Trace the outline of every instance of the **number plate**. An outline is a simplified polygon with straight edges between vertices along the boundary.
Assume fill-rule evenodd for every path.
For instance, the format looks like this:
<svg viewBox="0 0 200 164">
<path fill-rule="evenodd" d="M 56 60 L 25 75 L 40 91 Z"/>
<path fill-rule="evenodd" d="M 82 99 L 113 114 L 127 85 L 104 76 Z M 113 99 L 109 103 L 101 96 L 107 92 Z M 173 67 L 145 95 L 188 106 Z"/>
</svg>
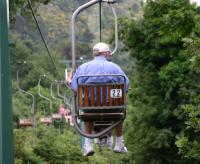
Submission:
<svg viewBox="0 0 200 164">
<path fill-rule="evenodd" d="M 122 89 L 111 89 L 110 92 L 110 97 L 113 98 L 121 98 L 122 96 Z"/>
</svg>

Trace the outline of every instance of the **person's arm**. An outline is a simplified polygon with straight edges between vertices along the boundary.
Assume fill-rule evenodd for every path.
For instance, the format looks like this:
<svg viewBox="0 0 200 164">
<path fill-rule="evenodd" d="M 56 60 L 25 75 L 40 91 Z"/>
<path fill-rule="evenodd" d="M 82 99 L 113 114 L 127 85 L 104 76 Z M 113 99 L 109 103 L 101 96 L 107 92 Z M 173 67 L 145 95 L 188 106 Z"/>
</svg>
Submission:
<svg viewBox="0 0 200 164">
<path fill-rule="evenodd" d="M 73 70 L 71 70 L 68 76 L 66 81 L 68 85 L 70 85 L 73 77 Z"/>
<path fill-rule="evenodd" d="M 125 76 L 125 80 L 126 90 L 126 94 L 128 92 L 129 84 L 129 79 L 128 78 L 122 69 L 117 65 L 118 70 L 117 68 L 117 74 L 119 74 Z"/>
<path fill-rule="evenodd" d="M 125 81 L 126 79 L 125 83 L 126 81 L 126 94 L 128 92 L 129 88 L 129 80 L 125 73 L 122 71 L 124 76 L 125 76 Z"/>
<path fill-rule="evenodd" d="M 77 85 L 77 80 L 80 75 L 80 69 L 78 68 L 75 73 L 71 80 L 70 86 L 73 92 L 76 93 L 77 91 L 78 83 Z"/>
</svg>

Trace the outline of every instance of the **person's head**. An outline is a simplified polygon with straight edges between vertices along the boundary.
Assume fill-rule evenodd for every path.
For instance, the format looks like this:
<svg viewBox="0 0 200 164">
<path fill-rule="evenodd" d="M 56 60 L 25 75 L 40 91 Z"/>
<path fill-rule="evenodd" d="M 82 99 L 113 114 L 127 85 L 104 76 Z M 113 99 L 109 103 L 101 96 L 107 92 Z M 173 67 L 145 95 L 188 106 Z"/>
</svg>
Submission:
<svg viewBox="0 0 200 164">
<path fill-rule="evenodd" d="M 102 43 L 98 43 L 94 45 L 93 50 L 93 55 L 96 56 L 103 56 L 108 60 L 109 60 L 111 56 L 111 52 L 109 46 L 107 44 L 100 42 Z"/>
</svg>

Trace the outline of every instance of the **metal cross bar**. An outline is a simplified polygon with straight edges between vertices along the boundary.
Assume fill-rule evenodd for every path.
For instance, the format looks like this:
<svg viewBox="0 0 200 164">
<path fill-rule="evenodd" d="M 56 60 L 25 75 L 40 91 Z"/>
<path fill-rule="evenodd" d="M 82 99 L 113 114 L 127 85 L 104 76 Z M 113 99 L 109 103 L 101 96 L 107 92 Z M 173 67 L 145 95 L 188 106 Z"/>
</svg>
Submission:
<svg viewBox="0 0 200 164">
<path fill-rule="evenodd" d="M 102 0 L 102 2 L 105 2 L 111 4 L 112 2 L 112 4 L 117 2 L 117 0 Z"/>
</svg>

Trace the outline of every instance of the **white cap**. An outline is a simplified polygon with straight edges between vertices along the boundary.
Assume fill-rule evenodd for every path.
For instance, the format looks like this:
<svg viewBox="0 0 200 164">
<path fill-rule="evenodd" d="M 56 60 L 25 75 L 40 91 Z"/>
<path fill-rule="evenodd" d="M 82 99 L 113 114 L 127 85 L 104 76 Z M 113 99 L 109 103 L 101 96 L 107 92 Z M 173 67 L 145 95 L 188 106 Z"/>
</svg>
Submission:
<svg viewBox="0 0 200 164">
<path fill-rule="evenodd" d="M 110 49 L 108 45 L 104 43 L 96 43 L 98 44 L 94 45 L 93 49 L 93 53 L 96 54 L 103 52 L 110 52 Z"/>
</svg>

